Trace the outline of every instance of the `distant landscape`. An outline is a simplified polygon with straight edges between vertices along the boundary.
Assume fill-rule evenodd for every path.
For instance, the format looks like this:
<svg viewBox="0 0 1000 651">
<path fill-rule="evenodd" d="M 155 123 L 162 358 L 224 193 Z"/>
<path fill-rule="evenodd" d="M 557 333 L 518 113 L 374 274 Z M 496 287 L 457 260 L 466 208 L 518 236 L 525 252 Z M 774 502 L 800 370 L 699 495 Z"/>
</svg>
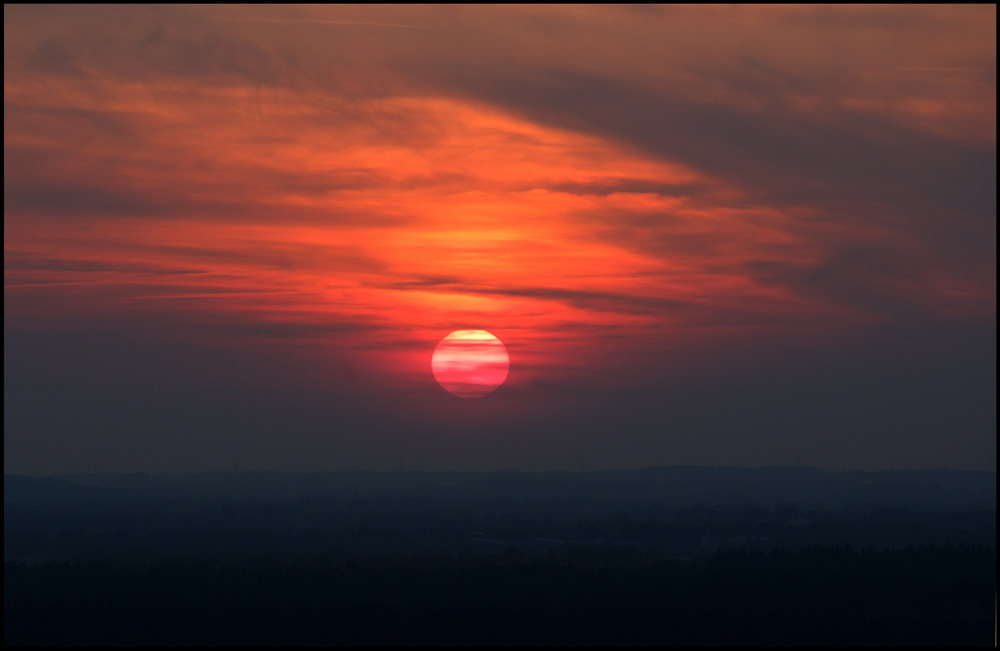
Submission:
<svg viewBox="0 0 1000 651">
<path fill-rule="evenodd" d="M 669 467 L 599 472 L 423 472 L 99 474 L 40 477 L 4 475 L 5 645 L 231 644 L 363 644 L 703 644 L 993 644 L 996 582 L 996 473 L 968 471 L 829 472 L 801 467 L 739 468 Z"/>
</svg>

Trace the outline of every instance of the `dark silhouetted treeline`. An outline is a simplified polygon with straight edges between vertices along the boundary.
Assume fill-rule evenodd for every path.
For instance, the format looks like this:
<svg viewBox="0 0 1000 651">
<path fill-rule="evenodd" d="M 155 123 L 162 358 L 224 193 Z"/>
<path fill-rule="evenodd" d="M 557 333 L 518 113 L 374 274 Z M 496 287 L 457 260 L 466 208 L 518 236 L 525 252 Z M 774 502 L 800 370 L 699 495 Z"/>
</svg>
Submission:
<svg viewBox="0 0 1000 651">
<path fill-rule="evenodd" d="M 52 478 L 5 477 L 5 645 L 889 645 L 993 645 L 996 586 L 995 473 L 914 473 L 887 481 L 869 472 L 856 490 L 848 486 L 859 477 L 804 469 L 653 469 L 603 473 L 435 473 L 218 474 L 189 476 L 114 475 Z M 724 477 L 730 471 L 745 500 L 727 499 Z M 908 486 L 928 497 L 925 504 L 906 492 Z M 782 484 L 781 500 L 766 497 Z M 794 493 L 797 472 L 806 488 Z"/>
<path fill-rule="evenodd" d="M 103 562 L 52 562 L 30 565 L 9 560 L 5 567 L 5 643 L 10 644 L 100 645 L 151 644 L 383 645 L 532 644 L 614 645 L 723 644 L 784 645 L 985 645 L 993 643 L 995 549 L 982 547 L 946 546 L 883 550 L 856 550 L 844 546 L 754 552 L 738 549 L 719 551 L 699 562 L 664 561 L 638 562 L 630 550 L 613 548 L 551 552 L 536 556 L 512 550 L 495 556 L 447 555 L 371 558 L 339 564 L 288 565 L 266 555 L 233 564 L 210 562 L 124 566 Z"/>
</svg>

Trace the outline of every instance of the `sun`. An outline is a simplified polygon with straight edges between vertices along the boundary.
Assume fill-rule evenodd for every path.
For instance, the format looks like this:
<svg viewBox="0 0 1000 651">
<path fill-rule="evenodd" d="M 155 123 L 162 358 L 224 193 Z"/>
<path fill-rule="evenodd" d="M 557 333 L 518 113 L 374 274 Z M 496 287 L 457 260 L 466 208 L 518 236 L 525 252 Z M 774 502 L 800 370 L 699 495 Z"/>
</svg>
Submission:
<svg viewBox="0 0 1000 651">
<path fill-rule="evenodd" d="M 457 330 L 447 335 L 437 344 L 432 355 L 431 368 L 436 381 L 447 391 L 462 398 L 478 398 L 491 393 L 505 381 L 509 371 L 509 358 L 506 347 L 501 340 L 487 330 Z"/>
</svg>

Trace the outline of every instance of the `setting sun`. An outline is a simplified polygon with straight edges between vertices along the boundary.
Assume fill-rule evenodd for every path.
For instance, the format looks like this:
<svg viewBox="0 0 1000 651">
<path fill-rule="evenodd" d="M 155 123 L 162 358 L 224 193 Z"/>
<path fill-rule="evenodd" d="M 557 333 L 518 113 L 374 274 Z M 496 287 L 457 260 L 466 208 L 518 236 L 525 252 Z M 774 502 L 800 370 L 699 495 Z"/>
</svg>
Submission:
<svg viewBox="0 0 1000 651">
<path fill-rule="evenodd" d="M 441 386 L 454 395 L 464 398 L 475 398 L 484 396 L 492 392 L 504 382 L 507 376 L 509 367 L 509 357 L 505 346 L 497 337 L 485 330 L 459 330 L 451 333 L 442 339 L 437 345 L 432 356 L 431 367 L 435 378 Z"/>
</svg>

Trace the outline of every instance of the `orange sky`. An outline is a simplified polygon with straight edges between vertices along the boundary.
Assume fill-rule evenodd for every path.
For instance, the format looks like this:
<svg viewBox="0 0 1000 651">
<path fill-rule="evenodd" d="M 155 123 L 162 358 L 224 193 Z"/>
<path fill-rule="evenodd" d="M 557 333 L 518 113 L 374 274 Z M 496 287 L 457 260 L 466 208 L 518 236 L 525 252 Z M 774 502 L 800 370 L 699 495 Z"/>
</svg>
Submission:
<svg viewBox="0 0 1000 651">
<path fill-rule="evenodd" d="M 821 345 L 901 318 L 986 323 L 995 315 L 995 188 L 985 189 L 995 167 L 995 6 L 846 7 L 377 6 L 5 7 L 5 319 L 27 328 L 57 324 L 170 323 L 149 335 L 257 351 L 283 350 L 359 370 L 351 380 L 372 390 L 406 392 L 426 386 L 433 344 L 453 329 L 486 328 L 504 339 L 511 353 L 510 392 L 540 391 L 559 383 L 628 386 L 640 382 L 651 355 L 678 374 L 708 373 L 705 360 L 740 354 L 751 341 Z"/>
</svg>

